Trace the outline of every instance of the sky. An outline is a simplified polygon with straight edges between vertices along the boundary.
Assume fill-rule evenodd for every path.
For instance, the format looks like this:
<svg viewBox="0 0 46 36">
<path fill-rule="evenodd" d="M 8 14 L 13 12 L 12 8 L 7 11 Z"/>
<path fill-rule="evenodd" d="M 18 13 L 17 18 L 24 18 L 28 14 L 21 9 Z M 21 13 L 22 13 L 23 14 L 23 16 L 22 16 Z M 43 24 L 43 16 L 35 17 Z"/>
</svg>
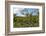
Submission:
<svg viewBox="0 0 46 36">
<path fill-rule="evenodd" d="M 39 9 L 33 8 L 14 8 L 13 11 L 14 14 L 16 14 L 16 16 L 26 16 L 21 13 L 25 13 L 23 14 L 30 13 L 28 14 L 34 13 L 31 15 L 37 15 L 37 12 L 39 12 Z"/>
</svg>

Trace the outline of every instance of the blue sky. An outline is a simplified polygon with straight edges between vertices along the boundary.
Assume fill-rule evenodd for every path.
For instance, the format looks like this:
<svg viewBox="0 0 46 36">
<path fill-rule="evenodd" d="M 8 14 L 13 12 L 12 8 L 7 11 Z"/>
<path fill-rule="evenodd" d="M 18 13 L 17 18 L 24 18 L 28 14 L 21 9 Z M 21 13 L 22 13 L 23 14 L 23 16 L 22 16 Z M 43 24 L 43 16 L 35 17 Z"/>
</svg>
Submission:
<svg viewBox="0 0 46 36">
<path fill-rule="evenodd" d="M 25 13 L 23 14 L 30 13 L 28 14 L 34 13 L 31 15 L 37 15 L 37 12 L 39 12 L 39 9 L 33 8 L 14 8 L 14 14 L 16 14 L 16 16 L 26 16 L 21 13 Z"/>
</svg>

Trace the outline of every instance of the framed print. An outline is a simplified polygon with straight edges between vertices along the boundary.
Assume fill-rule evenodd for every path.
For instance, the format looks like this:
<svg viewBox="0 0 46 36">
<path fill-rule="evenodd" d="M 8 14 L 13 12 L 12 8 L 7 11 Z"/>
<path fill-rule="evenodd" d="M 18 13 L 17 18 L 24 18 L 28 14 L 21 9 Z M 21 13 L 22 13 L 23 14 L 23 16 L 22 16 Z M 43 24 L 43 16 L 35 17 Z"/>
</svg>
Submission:
<svg viewBox="0 0 46 36">
<path fill-rule="evenodd" d="M 6 21 L 5 19 L 6 23 L 6 32 L 5 30 L 6 34 L 7 35 L 11 35 L 12 33 L 12 35 L 25 34 L 31 34 L 40 33 L 44 33 L 45 31 L 45 4 L 44 3 L 40 3 L 28 2 L 22 2 L 18 1 L 20 2 L 16 1 L 7 1 L 6 2 L 5 1 L 6 7 L 5 11 L 6 9 L 5 15 L 6 19 L 5 17 Z"/>
</svg>

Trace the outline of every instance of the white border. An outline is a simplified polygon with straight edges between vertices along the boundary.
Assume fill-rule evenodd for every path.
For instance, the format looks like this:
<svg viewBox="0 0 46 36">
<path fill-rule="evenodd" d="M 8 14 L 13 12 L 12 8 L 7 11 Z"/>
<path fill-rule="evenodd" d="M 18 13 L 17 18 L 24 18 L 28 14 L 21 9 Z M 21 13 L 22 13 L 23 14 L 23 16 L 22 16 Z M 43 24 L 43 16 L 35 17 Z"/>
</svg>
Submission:
<svg viewBox="0 0 46 36">
<path fill-rule="evenodd" d="M 22 31 L 31 31 L 38 30 L 42 30 L 42 6 L 31 6 L 33 5 L 29 6 L 24 5 L 26 6 L 22 5 L 10 5 L 10 32 Z M 38 8 L 39 10 L 39 27 L 34 27 L 22 28 L 13 28 L 13 7 L 17 7 L 24 8 Z"/>
</svg>

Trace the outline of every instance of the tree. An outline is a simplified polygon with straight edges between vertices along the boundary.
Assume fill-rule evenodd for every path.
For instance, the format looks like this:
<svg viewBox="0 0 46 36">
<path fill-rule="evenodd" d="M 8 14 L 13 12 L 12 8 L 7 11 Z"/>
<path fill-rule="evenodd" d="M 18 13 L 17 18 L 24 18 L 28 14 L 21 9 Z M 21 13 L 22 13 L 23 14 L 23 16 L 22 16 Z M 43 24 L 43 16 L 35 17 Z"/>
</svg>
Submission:
<svg viewBox="0 0 46 36">
<path fill-rule="evenodd" d="M 24 15 L 29 16 L 29 13 L 28 12 Z"/>
</svg>

